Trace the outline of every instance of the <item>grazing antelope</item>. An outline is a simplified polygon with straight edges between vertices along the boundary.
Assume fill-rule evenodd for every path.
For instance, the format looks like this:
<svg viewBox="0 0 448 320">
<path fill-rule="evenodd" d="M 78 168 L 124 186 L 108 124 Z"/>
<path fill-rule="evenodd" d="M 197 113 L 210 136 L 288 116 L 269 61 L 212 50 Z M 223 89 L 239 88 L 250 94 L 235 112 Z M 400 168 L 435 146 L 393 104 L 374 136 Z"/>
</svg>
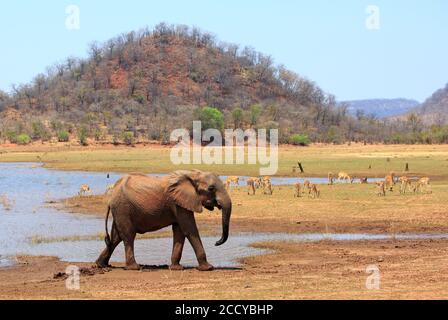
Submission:
<svg viewBox="0 0 448 320">
<path fill-rule="evenodd" d="M 239 177 L 237 176 L 230 176 L 225 180 L 224 184 L 227 190 L 228 189 L 229 189 L 232 183 L 236 184 L 235 185 L 239 186 Z"/>
<path fill-rule="evenodd" d="M 416 187 L 414 188 L 414 192 L 417 193 L 419 192 L 422 193 L 427 191 L 428 187 L 430 187 L 430 178 L 428 177 L 423 177 L 418 180 L 417 183 Z M 432 192 L 430 189 L 430 193 Z"/>
<path fill-rule="evenodd" d="M 376 182 L 377 188 L 377 196 L 381 196 L 385 197 L 386 195 L 386 191 L 385 182 L 383 181 L 378 181 L 380 182 Z"/>
<path fill-rule="evenodd" d="M 260 184 L 260 179 L 255 177 L 250 177 L 249 179 L 248 177 L 246 184 L 247 182 L 248 190 L 248 195 L 250 195 L 251 194 L 250 192 L 252 191 L 252 195 L 255 195 L 256 190 Z"/>
<path fill-rule="evenodd" d="M 267 181 L 271 182 L 271 178 L 269 176 L 265 176 L 261 178 L 262 183 L 263 182 Z"/>
<path fill-rule="evenodd" d="M 230 181 L 228 182 L 233 183 L 238 186 L 239 186 L 239 177 L 237 176 L 231 176 L 227 177 L 226 181 Z"/>
<path fill-rule="evenodd" d="M 391 191 L 393 191 L 393 187 L 394 187 L 396 183 L 395 178 L 395 174 L 396 173 L 392 172 L 390 174 L 385 177 L 385 187 L 389 189 Z"/>
<path fill-rule="evenodd" d="M 296 197 L 300 198 L 301 196 L 301 187 L 302 189 L 300 182 L 298 182 L 294 184 L 294 197 Z"/>
<path fill-rule="evenodd" d="M 272 195 L 272 193 L 273 193 L 271 180 L 268 178 L 269 179 L 264 179 L 263 182 L 263 194 L 267 194 Z"/>
<path fill-rule="evenodd" d="M 332 185 L 334 184 L 334 180 L 335 178 L 333 173 L 331 172 L 329 172 L 328 175 L 328 185 Z"/>
<path fill-rule="evenodd" d="M 311 184 L 312 183 L 308 180 L 305 180 L 303 185 L 305 189 L 306 188 L 309 189 Z M 304 191 L 303 192 L 304 194 Z"/>
<path fill-rule="evenodd" d="M 365 178 L 361 178 L 360 181 L 361 184 L 368 184 L 368 177 L 363 177 Z"/>
<path fill-rule="evenodd" d="M 254 182 L 255 188 L 258 189 L 262 188 L 263 184 L 263 182 L 262 178 L 259 177 L 257 178 L 254 177 L 255 181 Z"/>
<path fill-rule="evenodd" d="M 400 194 L 406 194 L 407 189 L 408 190 L 412 190 L 412 180 L 406 176 L 402 176 L 399 178 L 400 186 Z"/>
<path fill-rule="evenodd" d="M 309 197 L 312 197 L 313 199 L 321 197 L 320 196 L 320 191 L 316 184 L 310 183 L 308 185 L 308 191 Z"/>
<path fill-rule="evenodd" d="M 352 183 L 353 181 L 351 177 L 348 173 L 344 172 L 339 172 L 338 177 L 338 181 L 346 181 L 348 184 L 348 182 Z"/>
<path fill-rule="evenodd" d="M 89 186 L 85 184 L 83 185 L 81 185 L 80 190 L 78 194 L 80 196 L 86 195 L 87 194 L 91 192 L 91 190 Z"/>
</svg>

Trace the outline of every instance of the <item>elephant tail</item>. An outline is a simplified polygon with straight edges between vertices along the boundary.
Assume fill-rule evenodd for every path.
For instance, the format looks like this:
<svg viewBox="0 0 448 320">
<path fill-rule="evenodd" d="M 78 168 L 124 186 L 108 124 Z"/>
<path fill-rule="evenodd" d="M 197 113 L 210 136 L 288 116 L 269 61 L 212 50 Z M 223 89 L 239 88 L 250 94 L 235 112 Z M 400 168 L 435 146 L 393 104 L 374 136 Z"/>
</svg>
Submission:
<svg viewBox="0 0 448 320">
<path fill-rule="evenodd" d="M 111 243 L 111 239 L 108 230 L 108 220 L 111 209 L 109 205 L 108 208 L 108 210 L 106 215 L 105 224 L 105 232 L 106 230 L 105 242 L 107 247 L 110 247 Z"/>
</svg>

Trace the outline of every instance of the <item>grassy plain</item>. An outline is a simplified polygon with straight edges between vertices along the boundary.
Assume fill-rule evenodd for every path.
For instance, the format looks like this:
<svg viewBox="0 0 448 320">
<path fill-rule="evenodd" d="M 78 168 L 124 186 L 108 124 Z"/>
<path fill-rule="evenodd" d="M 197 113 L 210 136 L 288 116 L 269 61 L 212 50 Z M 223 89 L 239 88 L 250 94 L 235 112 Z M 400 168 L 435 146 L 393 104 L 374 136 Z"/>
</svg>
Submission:
<svg viewBox="0 0 448 320">
<path fill-rule="evenodd" d="M 171 272 L 164 266 L 153 267 L 141 272 L 123 271 L 120 264 L 107 272 L 98 273 L 87 264 L 76 264 L 95 274 L 81 277 L 81 291 L 65 290 L 65 281 L 53 278 L 53 274 L 65 270 L 67 263 L 44 257 L 19 257 L 17 267 L 0 270 L 0 298 L 57 298 L 108 299 L 114 298 L 193 299 L 390 299 L 446 299 L 448 295 L 448 240 L 392 240 L 377 241 L 266 242 L 253 245 L 274 250 L 271 254 L 244 258 L 240 269 L 219 269 L 210 273 L 202 273 L 192 268 L 181 272 Z M 230 192 L 234 206 L 230 233 L 247 232 L 327 233 L 382 233 L 393 235 L 404 233 L 448 233 L 448 146 L 387 146 L 363 145 L 339 146 L 315 145 L 308 148 L 280 147 L 279 176 L 294 176 L 291 169 L 299 160 L 305 168 L 305 176 L 326 176 L 328 172 L 346 171 L 356 176 L 382 177 L 391 170 L 401 175 L 407 162 L 411 168 L 408 175 L 431 176 L 433 183 L 425 193 L 400 195 L 397 187 L 385 197 L 377 197 L 375 185 L 347 184 L 321 185 L 321 198 L 312 200 L 306 193 L 300 198 L 294 198 L 293 186 L 274 186 L 273 196 L 265 195 L 258 189 L 256 196 L 249 196 L 245 186 L 233 187 Z M 163 173 L 176 169 L 169 160 L 169 148 L 157 146 L 131 148 L 109 147 L 93 149 L 77 148 L 63 149 L 0 148 L 0 161 L 42 161 L 46 167 L 53 169 L 126 172 L 135 171 Z M 103 196 L 68 198 L 61 204 L 71 212 L 104 216 L 107 198 Z M 220 214 L 216 211 L 196 215 L 201 235 L 220 235 Z M 244 175 L 258 175 L 258 167 L 236 166 L 212 166 L 199 169 L 215 171 L 221 174 Z M 366 267 L 376 265 L 382 274 L 380 290 L 366 289 Z M 35 238 L 36 243 L 74 240 Z M 168 229 L 150 236 L 171 236 Z M 92 237 L 100 239 L 103 235 L 99 234 Z"/>
<path fill-rule="evenodd" d="M 436 179 L 448 179 L 448 145 L 371 145 L 354 144 L 350 145 L 315 145 L 308 147 L 280 146 L 279 151 L 279 161 L 278 176 L 295 176 L 291 168 L 301 162 L 305 170 L 305 175 L 312 176 L 326 176 L 328 172 L 338 173 L 344 171 L 357 176 L 382 177 L 387 173 L 393 171 L 399 174 L 404 171 L 406 163 L 409 163 L 410 174 L 419 175 L 428 175 Z M 221 174 L 254 176 L 259 174 L 259 167 L 255 165 L 227 165 L 223 164 L 205 165 L 189 165 L 175 166 L 170 160 L 170 148 L 157 145 L 152 145 L 131 147 L 95 146 L 90 147 L 33 145 L 24 147 L 10 146 L 0 146 L 0 162 L 43 162 L 46 167 L 61 170 L 76 170 L 114 172 L 127 172 L 164 173 L 179 169 L 190 169 L 194 168 L 211 171 Z"/>
</svg>

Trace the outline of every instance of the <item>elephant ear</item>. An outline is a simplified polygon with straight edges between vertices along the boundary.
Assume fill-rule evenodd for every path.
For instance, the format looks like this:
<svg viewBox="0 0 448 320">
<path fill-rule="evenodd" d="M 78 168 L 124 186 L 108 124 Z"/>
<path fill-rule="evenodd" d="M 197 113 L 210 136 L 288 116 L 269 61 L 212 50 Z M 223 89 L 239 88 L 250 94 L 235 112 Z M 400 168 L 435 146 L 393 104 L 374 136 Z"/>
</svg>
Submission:
<svg viewBox="0 0 448 320">
<path fill-rule="evenodd" d="M 191 176 L 192 173 L 187 171 L 177 171 L 170 175 L 167 191 L 169 198 L 175 202 L 179 206 L 189 211 L 201 213 L 203 210 L 202 204 L 198 193 L 193 180 Z"/>
</svg>

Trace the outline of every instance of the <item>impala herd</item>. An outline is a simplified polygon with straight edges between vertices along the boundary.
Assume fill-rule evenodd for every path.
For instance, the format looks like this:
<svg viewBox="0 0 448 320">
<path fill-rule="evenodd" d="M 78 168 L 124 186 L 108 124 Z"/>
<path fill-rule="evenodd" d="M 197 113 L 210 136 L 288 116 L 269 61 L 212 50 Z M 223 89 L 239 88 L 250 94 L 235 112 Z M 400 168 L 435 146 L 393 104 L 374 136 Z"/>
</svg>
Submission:
<svg viewBox="0 0 448 320">
<path fill-rule="evenodd" d="M 415 194 L 420 193 L 432 192 L 430 188 L 430 177 L 416 178 L 412 178 L 405 176 L 398 177 L 392 172 L 382 180 L 375 182 L 376 186 L 376 195 L 385 197 L 388 191 L 393 191 L 395 186 L 398 184 L 400 194 L 413 193 Z M 247 191 L 247 195 L 255 195 L 257 189 L 262 189 L 263 195 L 273 195 L 272 181 L 268 175 L 263 177 L 250 177 L 246 179 Z M 303 184 L 299 182 L 294 183 L 294 197 L 299 198 L 305 193 L 308 193 L 308 196 L 313 199 L 320 198 L 320 190 L 317 184 L 312 183 L 308 180 L 304 180 Z M 354 183 L 355 177 L 345 172 L 340 172 L 336 175 L 329 171 L 328 176 L 328 185 L 334 185 L 336 178 L 339 182 Z M 227 190 L 230 190 L 231 186 L 240 186 L 241 177 L 236 176 L 230 176 L 225 179 L 224 184 Z M 84 196 L 90 194 L 91 190 L 89 186 L 85 184 L 80 187 L 79 196 Z M 359 178 L 360 184 L 368 184 L 368 177 Z M 106 191 L 106 195 L 112 191 L 114 185 L 108 185 Z"/>
<path fill-rule="evenodd" d="M 392 192 L 397 184 L 399 184 L 399 190 L 400 194 L 406 194 L 407 192 L 416 193 L 421 193 L 428 192 L 428 188 L 430 188 L 430 178 L 426 177 L 420 178 L 412 178 L 405 176 L 398 177 L 392 172 L 382 180 L 375 182 L 378 196 L 386 196 L 386 191 L 388 190 Z M 247 195 L 255 195 L 257 189 L 262 189 L 262 193 L 266 195 L 272 195 L 273 191 L 271 179 L 268 175 L 263 177 L 250 177 L 246 179 L 247 189 Z M 301 198 L 303 193 L 308 193 L 308 196 L 315 199 L 320 197 L 320 190 L 317 184 L 312 183 L 306 179 L 303 183 L 299 182 L 294 183 L 294 197 Z M 353 184 L 356 178 L 356 177 L 344 172 L 340 172 L 336 175 L 329 171 L 328 176 L 328 185 L 334 185 L 335 181 L 344 182 Z M 232 185 L 236 186 L 240 186 L 241 177 L 236 176 L 228 176 L 224 183 L 228 191 Z M 360 184 L 368 184 L 368 177 L 362 177 L 358 179 Z"/>
</svg>

